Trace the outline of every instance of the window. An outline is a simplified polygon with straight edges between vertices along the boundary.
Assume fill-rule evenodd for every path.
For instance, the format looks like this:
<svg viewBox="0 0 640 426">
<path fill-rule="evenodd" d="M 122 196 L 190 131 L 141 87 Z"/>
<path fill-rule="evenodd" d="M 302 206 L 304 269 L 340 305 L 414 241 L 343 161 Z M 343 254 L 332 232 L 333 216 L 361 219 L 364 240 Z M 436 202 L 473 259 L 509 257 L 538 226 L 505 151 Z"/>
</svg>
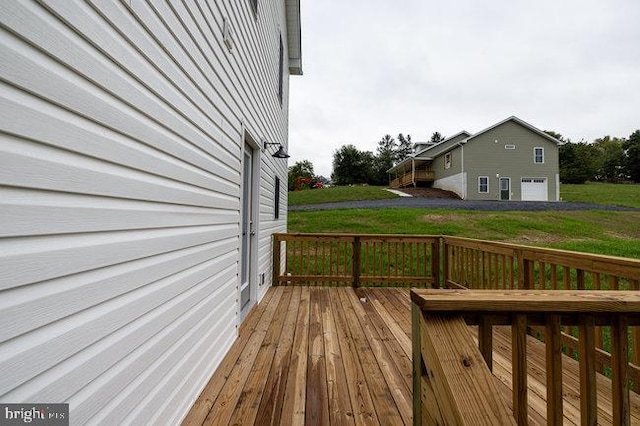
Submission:
<svg viewBox="0 0 640 426">
<path fill-rule="evenodd" d="M 540 164 L 544 163 L 544 148 L 540 147 L 535 147 L 534 150 L 534 163 L 536 164 Z"/>
<path fill-rule="evenodd" d="M 279 60 L 278 89 L 278 95 L 281 106 L 282 105 L 283 97 L 283 64 L 284 66 L 283 47 L 282 37 L 280 34 L 279 43 Z"/>
<path fill-rule="evenodd" d="M 448 153 L 446 153 L 444 157 L 444 167 L 445 169 L 449 169 L 451 167 L 452 157 L 452 153 L 450 152 Z"/>
<path fill-rule="evenodd" d="M 478 178 L 478 192 L 481 193 L 489 193 L 489 178 L 486 176 L 481 176 L 479 177 Z"/>
<path fill-rule="evenodd" d="M 280 179 L 279 177 L 275 177 L 274 199 L 274 219 L 279 219 L 280 213 Z"/>
</svg>

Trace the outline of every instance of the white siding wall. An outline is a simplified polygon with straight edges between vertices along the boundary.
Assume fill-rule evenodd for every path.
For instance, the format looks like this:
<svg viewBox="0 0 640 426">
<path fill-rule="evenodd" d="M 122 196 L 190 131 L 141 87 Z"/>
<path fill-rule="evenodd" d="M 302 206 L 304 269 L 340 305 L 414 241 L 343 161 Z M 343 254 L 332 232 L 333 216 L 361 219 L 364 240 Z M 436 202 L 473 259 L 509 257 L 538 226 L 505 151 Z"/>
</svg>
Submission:
<svg viewBox="0 0 640 426">
<path fill-rule="evenodd" d="M 248 1 L 185 0 L 35 1 L 0 1 L 0 345 L 0 400 L 4 402 L 69 402 L 72 424 L 174 424 L 180 421 L 236 337 L 238 318 L 238 292 L 241 165 L 244 129 L 257 141 L 264 139 L 287 144 L 288 76 L 285 76 L 283 106 L 278 99 L 278 47 L 280 30 L 287 47 L 284 1 L 260 1 L 256 20 Z M 286 208 L 282 208 L 279 221 L 274 221 L 273 198 L 274 175 L 280 175 L 283 193 L 280 205 L 286 206 L 286 161 L 260 154 L 258 262 L 255 276 L 265 273 L 266 285 L 259 289 L 260 298 L 270 283 L 270 234 L 286 230 Z M 222 42 L 223 17 L 231 21 L 235 46 L 230 53 Z"/>
<path fill-rule="evenodd" d="M 433 186 L 440 189 L 451 191 L 455 193 L 462 198 L 465 198 L 466 193 L 465 186 L 466 177 L 466 173 L 459 173 L 457 174 L 440 179 L 435 180 Z"/>
</svg>

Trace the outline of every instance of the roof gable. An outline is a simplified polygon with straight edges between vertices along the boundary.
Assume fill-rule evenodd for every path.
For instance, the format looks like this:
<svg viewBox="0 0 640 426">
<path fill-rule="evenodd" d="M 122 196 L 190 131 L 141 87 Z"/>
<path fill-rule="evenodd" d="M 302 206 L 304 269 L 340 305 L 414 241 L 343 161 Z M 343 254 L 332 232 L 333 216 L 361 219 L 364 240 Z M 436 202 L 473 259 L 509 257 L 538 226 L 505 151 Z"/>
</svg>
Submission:
<svg viewBox="0 0 640 426">
<path fill-rule="evenodd" d="M 555 138 L 549 135 L 532 125 L 522 120 L 515 116 L 511 116 L 483 130 L 472 135 L 465 140 L 469 141 L 479 136 L 500 126 L 510 121 L 514 122 L 539 135 L 558 145 L 562 144 L 562 142 Z"/>
</svg>

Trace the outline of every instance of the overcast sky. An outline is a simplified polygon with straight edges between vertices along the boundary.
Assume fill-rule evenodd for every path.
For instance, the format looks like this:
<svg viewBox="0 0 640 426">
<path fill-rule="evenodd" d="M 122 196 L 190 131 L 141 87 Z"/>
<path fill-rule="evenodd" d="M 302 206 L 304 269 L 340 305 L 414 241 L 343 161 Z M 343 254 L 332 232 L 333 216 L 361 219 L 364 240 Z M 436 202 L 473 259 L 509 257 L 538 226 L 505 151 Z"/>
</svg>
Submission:
<svg viewBox="0 0 640 426">
<path fill-rule="evenodd" d="M 317 174 L 331 177 L 333 152 L 343 145 L 352 143 L 361 150 L 375 151 L 378 142 L 384 134 L 410 133 L 413 141 L 427 140 L 435 130 L 447 136 L 466 130 L 473 134 L 513 114 L 543 130 L 554 130 L 576 142 L 582 139 L 589 141 L 605 135 L 627 137 L 640 126 L 640 0 L 438 0 L 301 0 L 303 76 L 290 78 L 290 101 L 289 166 L 300 160 L 311 160 Z"/>
</svg>

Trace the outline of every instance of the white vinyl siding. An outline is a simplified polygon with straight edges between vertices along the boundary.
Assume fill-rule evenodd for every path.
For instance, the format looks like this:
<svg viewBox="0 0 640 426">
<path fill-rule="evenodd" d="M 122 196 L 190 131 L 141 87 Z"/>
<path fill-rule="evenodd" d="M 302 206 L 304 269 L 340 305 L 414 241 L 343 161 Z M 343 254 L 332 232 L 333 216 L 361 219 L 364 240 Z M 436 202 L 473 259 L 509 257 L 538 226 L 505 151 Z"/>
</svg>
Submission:
<svg viewBox="0 0 640 426">
<path fill-rule="evenodd" d="M 245 130 L 256 138 L 287 143 L 288 72 L 282 81 L 282 109 L 278 98 L 279 32 L 286 29 L 283 3 L 261 8 L 261 19 L 255 19 L 249 2 L 77 2 L 45 1 L 38 2 L 8 1 L 0 7 L 2 81 L 0 85 L 0 337 L 0 400 L 69 402 L 73 424 L 178 424 L 234 341 L 239 318 L 238 285 L 241 156 Z M 275 176 L 285 176 L 287 162 L 260 154 L 257 272 L 271 278 L 271 233 L 286 231 L 286 208 L 276 221 L 273 216 Z M 222 39 L 223 19 L 228 19 L 232 29 L 233 53 L 229 53 Z M 258 298 L 267 290 L 259 287 Z"/>
<path fill-rule="evenodd" d="M 478 192 L 481 193 L 489 193 L 489 178 L 486 176 L 481 176 L 479 177 L 478 178 Z"/>
</svg>

